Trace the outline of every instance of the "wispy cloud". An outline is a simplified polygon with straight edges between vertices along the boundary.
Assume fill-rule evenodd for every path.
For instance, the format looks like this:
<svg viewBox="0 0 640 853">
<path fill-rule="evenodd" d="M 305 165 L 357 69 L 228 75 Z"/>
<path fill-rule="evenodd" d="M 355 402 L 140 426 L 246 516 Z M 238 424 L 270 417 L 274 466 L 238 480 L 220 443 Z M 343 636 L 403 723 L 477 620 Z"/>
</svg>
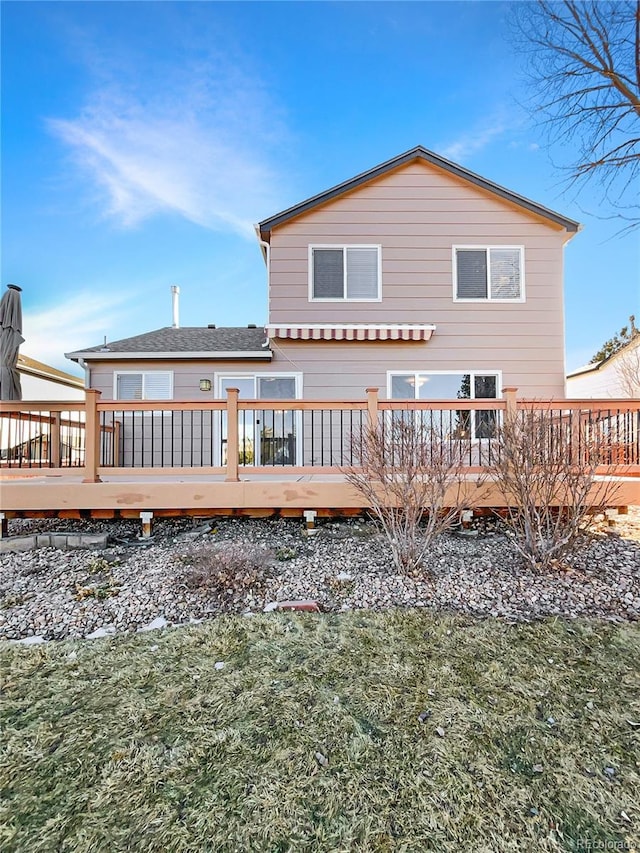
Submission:
<svg viewBox="0 0 640 853">
<path fill-rule="evenodd" d="M 48 122 L 53 133 L 69 146 L 78 165 L 101 188 L 105 213 L 125 227 L 135 226 L 153 214 L 170 212 L 209 229 L 232 231 L 252 237 L 252 222 L 278 208 L 283 178 L 275 164 L 286 135 L 276 107 L 257 80 L 246 78 L 235 68 L 219 63 L 174 72 L 176 78 L 150 81 L 151 94 L 108 83 L 92 94 L 81 114 L 75 118 L 53 118 Z"/>
<path fill-rule="evenodd" d="M 474 155 L 478 153 L 507 132 L 510 128 L 508 123 L 497 118 L 489 124 L 466 132 L 453 141 L 443 146 L 440 151 L 445 158 L 463 163 Z"/>
<path fill-rule="evenodd" d="M 22 353 L 53 366 L 65 369 L 70 367 L 72 363 L 64 358 L 64 353 L 88 346 L 99 344 L 105 334 L 122 322 L 126 312 L 126 304 L 129 298 L 126 294 L 115 294 L 110 292 L 108 296 L 97 295 L 90 293 L 79 293 L 65 300 L 62 296 L 52 307 L 45 307 L 32 312 L 25 308 L 23 322 L 23 334 L 25 341 L 21 348 Z"/>
<path fill-rule="evenodd" d="M 466 130 L 455 139 L 444 143 L 438 150 L 443 156 L 456 162 L 464 163 L 483 151 L 497 141 L 501 148 L 507 147 L 535 153 L 540 147 L 538 143 L 530 140 L 531 133 L 526 115 L 517 110 L 508 111 L 498 106 L 492 113 Z"/>
</svg>

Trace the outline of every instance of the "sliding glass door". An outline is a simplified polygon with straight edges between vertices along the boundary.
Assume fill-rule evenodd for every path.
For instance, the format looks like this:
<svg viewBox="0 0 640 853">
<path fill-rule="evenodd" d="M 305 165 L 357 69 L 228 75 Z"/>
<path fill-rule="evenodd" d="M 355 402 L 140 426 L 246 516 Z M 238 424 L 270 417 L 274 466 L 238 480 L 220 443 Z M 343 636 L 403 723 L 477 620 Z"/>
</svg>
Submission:
<svg viewBox="0 0 640 853">
<path fill-rule="evenodd" d="M 298 448 L 296 439 L 299 432 L 299 413 L 275 407 L 260 408 L 259 400 L 288 400 L 299 399 L 301 395 L 301 377 L 297 375 L 271 374 L 250 375 L 218 376 L 218 397 L 225 398 L 229 388 L 239 388 L 239 400 L 256 400 L 256 406 L 250 410 L 240 410 L 238 414 L 239 442 L 239 464 L 244 465 L 296 465 Z M 222 418 L 221 453 L 221 464 L 226 464 L 227 454 L 227 416 L 225 411 Z"/>
</svg>

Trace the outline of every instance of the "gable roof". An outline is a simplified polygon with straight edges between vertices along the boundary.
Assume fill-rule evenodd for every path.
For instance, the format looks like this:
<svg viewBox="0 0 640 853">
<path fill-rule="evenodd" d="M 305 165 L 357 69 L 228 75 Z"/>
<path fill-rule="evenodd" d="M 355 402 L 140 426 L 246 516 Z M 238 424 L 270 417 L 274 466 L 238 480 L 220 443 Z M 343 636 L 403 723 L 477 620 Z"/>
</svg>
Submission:
<svg viewBox="0 0 640 853">
<path fill-rule="evenodd" d="M 567 375 L 567 379 L 575 378 L 589 373 L 596 372 L 605 367 L 610 363 L 627 353 L 640 346 L 640 331 L 620 348 L 605 358 L 597 362 L 593 362 L 576 369 Z"/>
<path fill-rule="evenodd" d="M 388 172 L 414 160 L 422 160 L 446 171 L 529 211 L 562 226 L 569 232 L 577 232 L 580 228 L 580 223 L 566 217 L 527 198 L 509 190 L 436 154 L 421 146 L 416 147 L 302 202 L 260 222 L 258 227 L 262 239 L 267 241 L 272 228 L 285 222 Z"/>
<path fill-rule="evenodd" d="M 155 331 L 64 354 L 68 358 L 75 361 L 80 359 L 93 360 L 154 359 L 226 358 L 270 359 L 272 354 L 268 346 L 264 346 L 266 338 L 264 328 L 234 327 L 211 328 L 207 327 L 164 327 Z"/>
</svg>

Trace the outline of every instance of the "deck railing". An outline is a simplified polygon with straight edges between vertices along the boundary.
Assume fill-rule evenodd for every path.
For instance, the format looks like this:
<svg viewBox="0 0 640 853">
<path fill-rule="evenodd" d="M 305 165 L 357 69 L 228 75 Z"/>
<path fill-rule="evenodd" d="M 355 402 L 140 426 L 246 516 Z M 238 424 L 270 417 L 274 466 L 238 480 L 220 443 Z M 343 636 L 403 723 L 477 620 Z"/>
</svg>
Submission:
<svg viewBox="0 0 640 853">
<path fill-rule="evenodd" d="M 509 388 L 501 399 L 465 399 L 426 401 L 380 401 L 377 389 L 367 389 L 366 397 L 359 401 L 313 400 L 239 400 L 238 391 L 230 388 L 226 399 L 203 401 L 102 401 L 98 391 L 87 391 L 85 402 L 13 402 L 0 404 L 0 471 L 19 473 L 26 469 L 82 470 L 84 481 L 97 482 L 103 474 L 202 472 L 222 474 L 229 482 L 238 480 L 240 475 L 280 471 L 336 473 L 358 463 L 353 439 L 368 425 L 392 423 L 394 418 L 414 419 L 442 440 L 456 445 L 456 456 L 470 472 L 481 470 L 492 462 L 499 445 L 494 438 L 505 413 L 517 414 L 539 409 L 553 426 L 549 433 L 549 441 L 570 435 L 572 456 L 578 461 L 595 440 L 601 450 L 601 463 L 608 472 L 640 473 L 640 400 L 579 400 L 539 401 L 517 400 L 515 389 Z"/>
</svg>

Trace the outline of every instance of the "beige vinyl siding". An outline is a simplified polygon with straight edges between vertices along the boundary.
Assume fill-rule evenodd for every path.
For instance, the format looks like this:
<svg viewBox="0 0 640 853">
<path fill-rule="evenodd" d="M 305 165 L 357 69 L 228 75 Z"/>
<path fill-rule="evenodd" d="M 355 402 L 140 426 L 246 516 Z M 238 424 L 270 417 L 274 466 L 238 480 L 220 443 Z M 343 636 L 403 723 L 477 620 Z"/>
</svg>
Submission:
<svg viewBox="0 0 640 853">
<path fill-rule="evenodd" d="M 455 340 L 448 341 L 446 345 L 434 349 L 435 337 L 427 342 L 398 343 L 390 342 L 282 341 L 276 342 L 277 348 L 272 369 L 286 370 L 285 364 L 304 374 L 304 399 L 363 400 L 367 386 L 379 388 L 381 399 L 386 399 L 387 371 L 450 371 L 502 372 L 502 387 L 518 387 L 520 396 L 535 398 L 552 397 L 557 399 L 564 397 L 564 378 L 561 371 L 555 382 L 548 377 L 557 375 L 557 360 L 563 365 L 563 353 L 539 350 L 537 336 L 529 343 L 514 335 L 501 353 L 484 337 L 482 347 L 468 348 L 456 347 Z M 532 360 L 537 368 L 532 371 Z"/>
<path fill-rule="evenodd" d="M 562 265 L 563 245 L 569 237 L 564 229 L 423 161 L 406 165 L 273 229 L 271 237 L 269 323 L 276 325 L 318 323 L 435 323 L 436 331 L 427 344 L 411 344 L 389 349 L 387 344 L 331 344 L 301 343 L 307 354 L 295 349 L 298 369 L 304 371 L 305 397 L 326 396 L 320 389 L 332 389 L 331 397 L 340 396 L 340 389 L 351 397 L 362 397 L 362 388 L 370 383 L 386 389 L 386 371 L 400 369 L 501 369 L 505 386 L 517 385 L 526 396 L 564 396 L 564 363 Z M 382 248 L 382 302 L 313 303 L 308 300 L 308 245 L 315 243 L 350 244 L 379 244 Z M 525 303 L 453 303 L 452 249 L 454 245 L 524 246 Z M 279 341 L 283 352 L 291 353 L 294 342 Z"/>
<path fill-rule="evenodd" d="M 387 370 L 449 370 L 502 371 L 502 386 L 517 386 L 528 397 L 564 396 L 564 378 L 551 389 L 547 376 L 553 372 L 558 353 L 539 351 L 537 326 L 529 336 L 525 330 L 503 336 L 507 342 L 504 352 L 496 356 L 496 345 L 485 335 L 479 335 L 477 327 L 472 326 L 461 332 L 468 337 L 472 345 L 463 349 L 456 345 L 461 333 L 442 333 L 440 346 L 435 347 L 436 337 L 427 342 L 391 342 L 273 341 L 274 357 L 270 363 L 252 362 L 154 362 L 153 369 L 174 371 L 174 400 L 209 400 L 214 398 L 215 384 L 214 379 L 218 374 L 259 375 L 263 373 L 303 374 L 303 399 L 363 400 L 367 387 L 379 387 L 381 399 L 386 398 Z M 152 370 L 148 361 L 126 363 L 104 362 L 91 365 L 91 386 L 101 391 L 103 400 L 112 400 L 114 370 Z M 199 391 L 200 378 L 212 379 L 212 392 Z M 532 377 L 531 365 L 534 360 L 538 369 Z"/>
<path fill-rule="evenodd" d="M 183 360 L 170 361 L 150 360 L 130 360 L 126 361 L 104 361 L 90 363 L 91 387 L 101 391 L 103 400 L 113 400 L 113 382 L 114 372 L 124 372 L 173 371 L 173 400 L 213 400 L 216 387 L 215 378 L 218 374 L 233 375 L 271 373 L 276 372 L 289 374 L 295 372 L 287 363 L 276 366 L 273 362 L 261 362 L 224 360 L 220 362 Z M 199 385 L 200 379 L 209 379 L 212 384 L 212 390 L 208 392 L 201 391 Z"/>
</svg>

